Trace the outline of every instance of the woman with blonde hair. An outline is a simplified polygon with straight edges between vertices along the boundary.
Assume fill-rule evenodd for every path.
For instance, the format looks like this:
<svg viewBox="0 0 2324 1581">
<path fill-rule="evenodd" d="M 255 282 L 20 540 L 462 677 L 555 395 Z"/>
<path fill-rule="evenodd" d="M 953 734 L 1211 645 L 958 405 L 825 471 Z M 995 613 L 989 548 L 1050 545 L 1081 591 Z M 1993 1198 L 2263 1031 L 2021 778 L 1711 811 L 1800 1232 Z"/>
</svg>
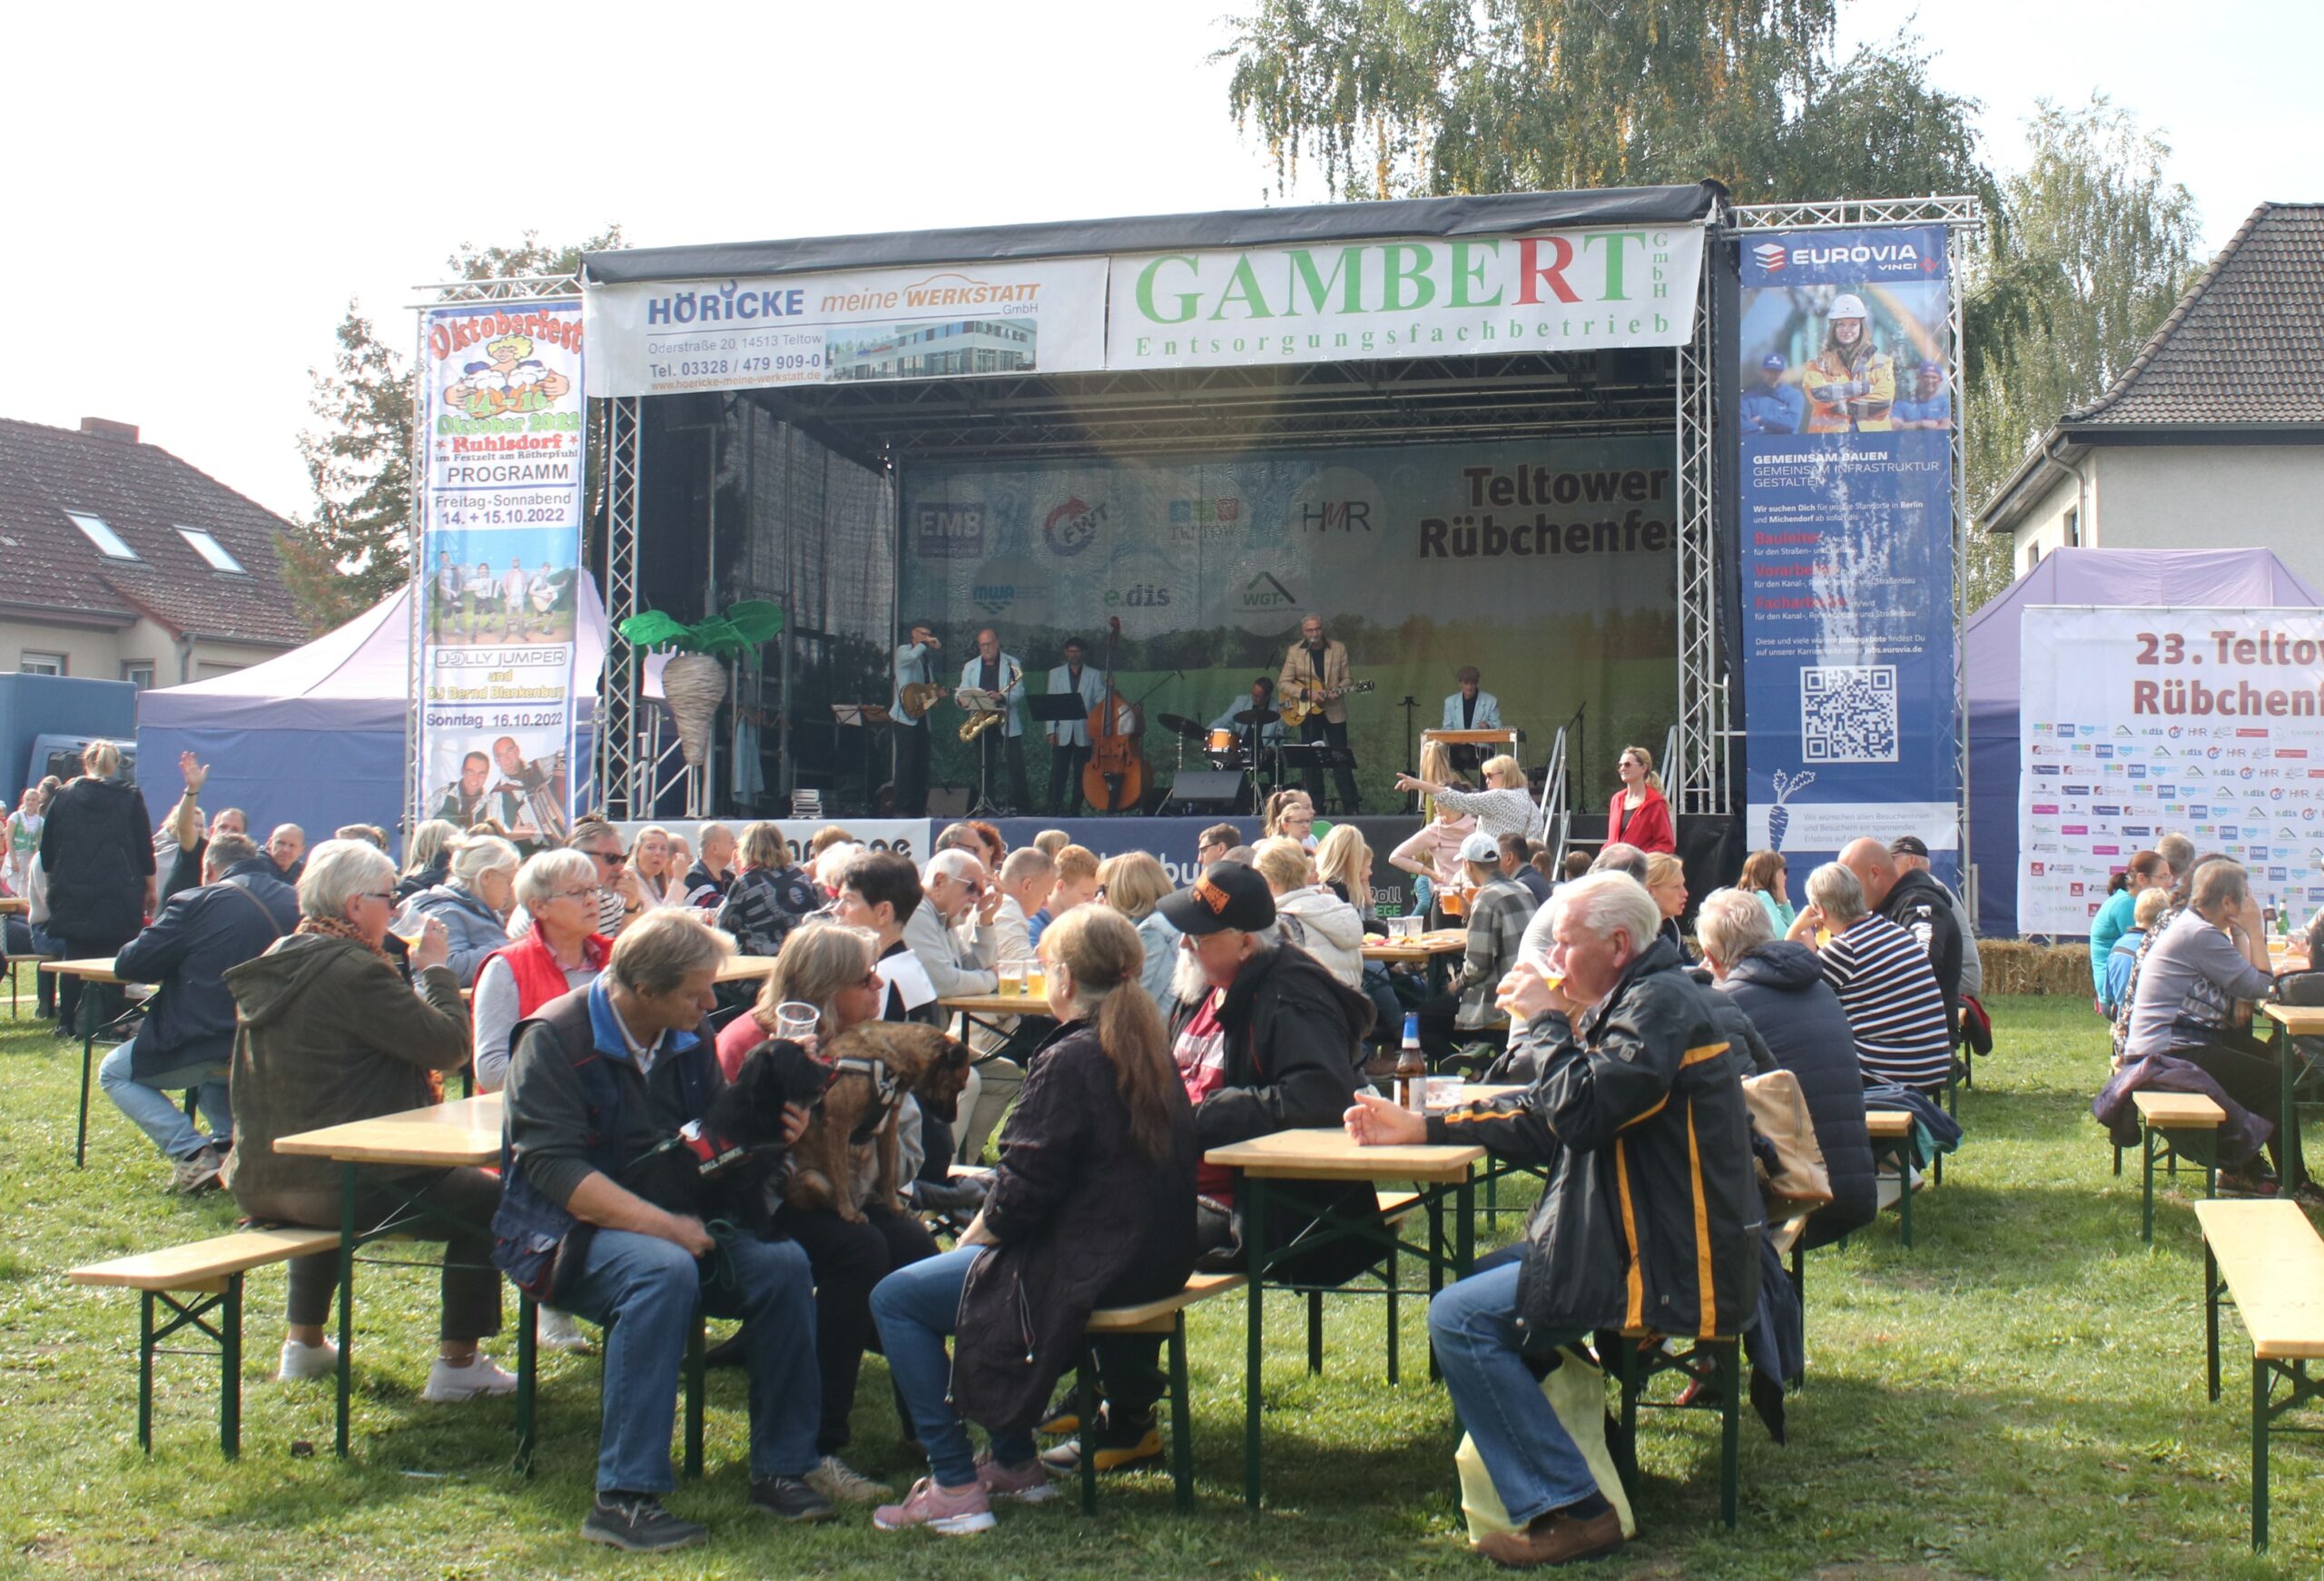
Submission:
<svg viewBox="0 0 2324 1581">
<path fill-rule="evenodd" d="M 644 905 L 647 908 L 676 904 L 682 899 L 677 880 L 684 868 L 672 865 L 676 843 L 667 830 L 660 825 L 648 824 L 638 830 L 630 848 L 629 862 L 637 882 Z"/>
<path fill-rule="evenodd" d="M 821 1463 L 805 1479 L 834 1502 L 864 1503 L 894 1497 L 892 1487 L 862 1476 L 839 1457 L 848 1443 L 862 1357 L 875 1338 L 869 1304 L 872 1289 L 893 1270 L 938 1254 L 937 1244 L 913 1214 L 891 1214 L 870 1188 L 875 1178 L 877 1139 L 852 1150 L 856 1167 L 855 1201 L 863 1220 L 851 1223 L 833 1208 L 805 1210 L 785 1201 L 776 1212 L 775 1230 L 797 1242 L 809 1258 L 815 1285 L 817 1359 L 822 1388 L 816 1448 Z M 868 929 L 821 921 L 802 925 L 789 936 L 753 1006 L 721 1031 L 717 1058 L 730 1082 L 749 1052 L 773 1035 L 778 1005 L 791 1001 L 813 1006 L 819 1018 L 812 1037 L 819 1052 L 855 1026 L 880 1019 L 884 995 L 876 969 L 877 936 Z M 898 1108 L 898 1138 L 904 1145 L 900 1168 L 909 1181 L 921 1161 L 921 1113 L 908 1094 Z"/>
<path fill-rule="evenodd" d="M 1674 855 L 1657 852 L 1647 856 L 1646 887 L 1655 901 L 1662 920 L 1658 936 L 1672 944 L 1681 961 L 1690 960 L 1679 918 L 1685 913 L 1689 898 L 1683 865 Z"/>
<path fill-rule="evenodd" d="M 464 988 L 472 988 L 486 959 L 509 944 L 506 924 L 516 904 L 515 880 L 522 860 L 516 847 L 505 839 L 487 835 L 461 835 L 451 844 L 446 880 L 409 899 L 399 910 L 397 927 L 407 931 L 420 920 L 432 917 L 444 926 L 449 941 L 448 963 Z"/>
<path fill-rule="evenodd" d="M 1062 1025 L 1034 1059 L 1004 1131 L 988 1203 L 952 1251 L 891 1273 L 872 1293 L 872 1306 L 893 1377 L 930 1457 L 931 1471 L 901 1503 L 874 1512 L 881 1530 L 924 1526 L 950 1536 L 990 1529 L 996 1498 L 1046 1499 L 1051 1488 L 1032 1436 L 1058 1379 L 1081 1357 L 1091 1310 L 1160 1298 L 1181 1290 L 1196 1260 L 1195 1125 L 1161 1016 L 1139 983 L 1144 950 L 1134 926 L 1108 905 L 1086 905 L 1058 918 L 1041 939 L 1049 1006 Z M 990 1454 L 976 1458 L 964 1423 L 972 1418 L 990 1429 Z M 1119 1364 L 1100 1350 L 1101 1374 Z"/>
<path fill-rule="evenodd" d="M 1459 790 L 1425 776 L 1400 774 L 1395 781 L 1398 792 L 1418 791 L 1433 798 L 1440 812 L 1448 805 L 1457 814 L 1474 815 L 1476 832 L 1495 838 L 1505 833 L 1528 834 L 1539 823 L 1539 813 L 1529 794 L 1524 769 L 1516 758 L 1502 754 L 1487 760 L 1482 767 L 1486 789 L 1472 792 Z"/>
<path fill-rule="evenodd" d="M 1386 924 L 1379 920 L 1373 904 L 1374 854 L 1358 828 L 1350 823 L 1334 826 L 1320 842 L 1315 854 L 1316 874 L 1324 886 L 1355 910 L 1363 934 L 1367 937 L 1385 934 Z M 1375 1014 L 1371 1041 L 1384 1050 L 1399 1040 L 1405 1006 L 1397 994 L 1389 966 L 1380 962 L 1362 960 L 1359 988 L 1374 1004 Z"/>
<path fill-rule="evenodd" d="M 413 832 L 407 846 L 404 864 L 395 890 L 399 904 L 445 881 L 449 861 L 448 846 L 462 834 L 458 826 L 448 820 L 433 818 L 423 821 Z"/>
<path fill-rule="evenodd" d="M 1315 812 L 1312 801 L 1305 789 L 1281 789 L 1270 795 L 1263 812 L 1262 839 L 1281 835 L 1289 837 L 1305 845 L 1312 845 Z"/>
<path fill-rule="evenodd" d="M 1266 882 L 1275 897 L 1276 914 L 1286 941 L 1311 954 L 1348 988 L 1362 988 L 1364 925 L 1354 906 L 1317 881 L 1314 858 L 1295 841 L 1283 835 L 1261 841 L 1255 848 L 1252 865 Z"/>
<path fill-rule="evenodd" d="M 1606 842 L 1626 844 L 1649 853 L 1676 854 L 1675 828 L 1650 753 L 1640 746 L 1628 746 L 1618 757 L 1618 772 L 1621 784 L 1610 803 Z"/>
<path fill-rule="evenodd" d="M 1176 888 L 1159 859 L 1147 852 L 1131 852 L 1109 857 L 1101 862 L 1098 872 L 1098 899 L 1133 923 L 1146 953 L 1139 982 L 1160 1009 L 1167 1023 L 1177 1003 L 1170 988 L 1180 933 L 1157 909 L 1160 901 Z"/>
</svg>

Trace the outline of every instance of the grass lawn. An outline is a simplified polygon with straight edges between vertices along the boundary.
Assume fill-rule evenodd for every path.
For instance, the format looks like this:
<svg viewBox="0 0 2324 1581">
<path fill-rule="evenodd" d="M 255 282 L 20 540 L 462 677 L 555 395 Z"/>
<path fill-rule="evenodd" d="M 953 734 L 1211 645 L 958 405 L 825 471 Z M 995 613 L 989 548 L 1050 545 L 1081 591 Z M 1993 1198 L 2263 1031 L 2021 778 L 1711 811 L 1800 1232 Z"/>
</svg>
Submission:
<svg viewBox="0 0 2324 1581">
<path fill-rule="evenodd" d="M 578 1541 L 596 1449 L 596 1359 L 546 1359 L 542 1456 L 531 1481 L 508 1473 L 509 1402 L 430 1408 L 416 1401 L 433 1334 L 433 1278 L 394 1269 L 363 1272 L 353 1460 L 332 1459 L 328 1384 L 271 1385 L 284 1275 L 276 1268 L 250 1278 L 242 1459 L 225 1464 L 215 1448 L 214 1360 L 163 1359 L 151 1459 L 133 1448 L 135 1298 L 68 1287 L 64 1267 L 224 1230 L 233 1211 L 222 1196 L 179 1201 L 144 1140 L 97 1094 L 89 1168 L 70 1167 L 78 1048 L 0 1017 L 0 1159 L 13 1206 L 0 1235 L 0 1573 L 469 1577 L 607 1574 L 1125 1577 L 1484 1575 L 1491 1568 L 1467 1550 L 1453 1491 L 1447 1402 L 1419 1364 L 1384 1384 L 1379 1300 L 1329 1302 L 1327 1373 L 1309 1378 L 1292 1301 L 1271 1301 L 1266 1513 L 1253 1520 L 1240 1506 L 1243 1313 L 1233 1299 L 1199 1309 L 1192 1323 L 1198 1512 L 1172 1515 L 1167 1476 L 1145 1473 L 1111 1486 L 1094 1522 L 1063 1497 L 1043 1507 L 1006 1507 L 998 1532 L 971 1541 L 877 1533 L 861 1511 L 816 1531 L 777 1530 L 743 1515 L 742 1378 L 714 1376 L 707 1477 L 671 1503 L 713 1527 L 708 1546 L 661 1560 L 621 1556 Z M 1970 1141 L 1916 1205 L 1916 1249 L 1901 1251 L 1893 1218 L 1809 1263 L 1808 1386 L 1793 1402 L 1787 1448 L 1744 1416 L 1741 1527 L 1732 1537 L 1716 1525 L 1716 1418 L 1654 1414 L 1642 1426 L 1641 1539 L 1590 1574 L 1612 1577 L 2315 1576 L 2324 1566 L 2324 1512 L 2310 1497 L 2319 1452 L 2293 1437 L 2274 1442 L 2274 1554 L 2260 1561 L 2248 1552 L 2248 1351 L 2228 1324 L 2224 1400 L 2204 1400 L 2200 1250 L 2185 1199 L 2160 1204 L 2155 1250 L 2139 1244 L 2136 1161 L 2119 1181 L 2085 1104 L 2103 1063 L 2103 1034 L 2085 1003 L 2024 998 L 1994 1005 L 2000 1048 L 1963 1104 Z M 911 1478 L 877 1359 L 867 1364 L 850 1460 L 901 1483 Z M 1423 1355 L 1420 1302 L 1405 1306 L 1407 1358 Z"/>
</svg>

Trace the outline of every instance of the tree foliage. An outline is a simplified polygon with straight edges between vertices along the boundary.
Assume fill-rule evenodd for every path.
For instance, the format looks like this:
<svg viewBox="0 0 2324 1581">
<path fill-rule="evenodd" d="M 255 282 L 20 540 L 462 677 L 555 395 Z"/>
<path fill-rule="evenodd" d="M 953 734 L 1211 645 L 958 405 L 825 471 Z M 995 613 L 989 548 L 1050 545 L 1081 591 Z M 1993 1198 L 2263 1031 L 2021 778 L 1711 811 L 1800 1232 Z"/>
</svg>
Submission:
<svg viewBox="0 0 2324 1581">
<path fill-rule="evenodd" d="M 320 423 L 298 439 L 315 500 L 313 510 L 277 544 L 284 578 L 314 630 L 330 629 L 375 604 L 408 581 L 410 572 L 415 390 L 410 359 L 352 302 L 335 333 L 337 347 L 330 369 L 310 371 L 315 387 L 310 407 Z M 515 246 L 462 244 L 446 262 L 450 279 L 471 281 L 575 273 L 584 252 L 623 246 L 620 226 L 614 224 L 598 236 L 569 246 L 549 247 L 530 231 Z"/>
<path fill-rule="evenodd" d="M 1967 304 L 1966 486 L 1972 509 L 1986 503 L 2053 422 L 2100 397 L 2124 372 L 2182 295 L 2200 262 L 2198 217 L 2191 193 L 2164 173 L 2170 147 L 2102 94 L 2071 111 L 2043 102 L 2030 121 L 2027 166 L 2003 183 L 2001 205 L 1982 248 L 1979 287 Z M 2007 538 L 1984 534 L 1972 579 L 1977 603 L 2006 587 L 2014 576 Z"/>
<path fill-rule="evenodd" d="M 1229 105 L 1239 124 L 1261 137 L 1286 189 L 1304 163 L 1317 165 L 1334 196 L 1377 197 L 1681 183 L 1714 177 L 1743 203 L 1838 195 L 1886 196 L 1993 190 L 1976 154 L 1973 101 L 1931 84 L 1925 54 L 1905 36 L 1836 59 L 1836 0 L 1264 0 L 1235 22 Z"/>
</svg>

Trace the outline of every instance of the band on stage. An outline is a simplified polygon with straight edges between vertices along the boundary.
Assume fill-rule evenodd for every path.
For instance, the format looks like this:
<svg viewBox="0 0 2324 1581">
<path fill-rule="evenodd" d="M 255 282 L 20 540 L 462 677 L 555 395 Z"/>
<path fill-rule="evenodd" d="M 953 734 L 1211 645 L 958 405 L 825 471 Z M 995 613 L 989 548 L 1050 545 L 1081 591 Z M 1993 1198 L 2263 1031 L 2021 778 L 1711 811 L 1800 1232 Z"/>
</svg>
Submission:
<svg viewBox="0 0 2324 1581">
<path fill-rule="evenodd" d="M 914 621 L 892 656 L 893 692 L 888 712 L 895 746 L 894 810 L 900 817 L 926 815 L 931 730 L 947 722 L 937 705 L 950 703 L 960 709 L 959 738 L 975 748 L 972 813 L 1002 815 L 1034 812 L 1025 756 L 1029 700 L 1036 716 L 1031 725 L 1048 748 L 1049 771 L 1040 813 L 1049 816 L 1078 815 L 1091 801 L 1084 787 L 1093 749 L 1091 726 L 1103 724 L 1111 675 L 1090 662 L 1089 647 L 1078 637 L 1066 639 L 1046 677 L 1046 693 L 1028 695 L 1025 660 L 1004 650 L 996 628 L 982 627 L 974 633 L 974 650 L 951 677 L 940 671 L 943 644 L 932 625 Z M 1324 810 L 1326 775 L 1341 816 L 1359 810 L 1346 699 L 1375 687 L 1353 676 L 1346 645 L 1330 637 L 1320 617 L 1308 615 L 1274 676 L 1262 676 L 1206 724 L 1183 715 L 1157 711 L 1154 723 L 1182 740 L 1182 768 L 1199 766 L 1241 774 L 1236 810 L 1256 810 L 1269 790 L 1295 783 Z M 1465 665 L 1457 671 L 1457 689 L 1443 699 L 1439 730 L 1463 734 L 1503 729 L 1498 698 L 1482 688 L 1478 668 Z M 1117 728 L 1137 734 L 1143 716 L 1131 699 L 1116 693 Z M 1482 746 L 1452 746 L 1454 766 L 1473 768 L 1485 754 Z"/>
</svg>

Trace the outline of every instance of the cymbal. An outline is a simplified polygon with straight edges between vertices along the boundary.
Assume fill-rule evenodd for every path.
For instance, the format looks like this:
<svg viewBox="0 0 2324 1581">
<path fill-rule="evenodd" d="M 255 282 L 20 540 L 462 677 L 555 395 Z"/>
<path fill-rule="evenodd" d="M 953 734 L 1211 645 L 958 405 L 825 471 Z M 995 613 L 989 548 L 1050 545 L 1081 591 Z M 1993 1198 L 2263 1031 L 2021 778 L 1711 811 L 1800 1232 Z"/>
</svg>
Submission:
<svg viewBox="0 0 2324 1581">
<path fill-rule="evenodd" d="M 1205 732 L 1196 721 L 1184 716 L 1171 713 L 1157 713 L 1155 716 L 1157 723 L 1167 729 L 1187 739 L 1197 740 L 1204 738 Z"/>
<path fill-rule="evenodd" d="M 1248 709 L 1236 714 L 1233 721 L 1239 726 L 1263 726 L 1277 722 L 1281 716 L 1276 711 L 1263 709 Z"/>
</svg>

